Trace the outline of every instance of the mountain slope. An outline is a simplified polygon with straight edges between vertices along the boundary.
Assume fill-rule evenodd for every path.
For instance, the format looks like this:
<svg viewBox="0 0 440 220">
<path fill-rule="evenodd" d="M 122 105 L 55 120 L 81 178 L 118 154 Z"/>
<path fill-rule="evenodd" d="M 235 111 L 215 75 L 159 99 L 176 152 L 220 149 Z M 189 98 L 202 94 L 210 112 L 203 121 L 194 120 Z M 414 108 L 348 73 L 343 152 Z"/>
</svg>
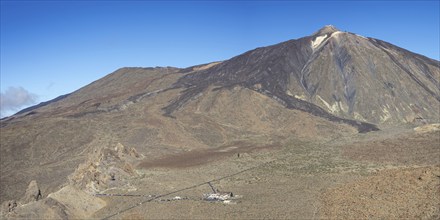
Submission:
<svg viewBox="0 0 440 220">
<path fill-rule="evenodd" d="M 169 88 L 183 75 L 174 68 L 123 68 L 55 102 L 12 117 L 2 122 L 0 157 L 1 164 L 0 177 L 0 201 L 21 198 L 30 180 L 37 180 L 44 196 L 57 190 L 68 182 L 68 177 L 81 164 L 89 160 L 89 155 L 102 149 L 111 148 L 119 143 L 135 149 L 148 160 L 155 160 L 167 155 L 173 155 L 198 150 L 214 150 L 218 148 L 234 149 L 249 146 L 260 146 L 242 149 L 242 152 L 261 149 L 280 147 L 284 140 L 292 136 L 307 139 L 313 138 L 326 139 L 345 134 L 352 134 L 356 131 L 348 125 L 336 124 L 301 111 L 289 110 L 273 99 L 252 90 L 238 87 L 234 90 L 208 91 L 175 114 L 175 118 L 163 116 L 163 107 L 168 105 L 182 90 Z"/>
</svg>

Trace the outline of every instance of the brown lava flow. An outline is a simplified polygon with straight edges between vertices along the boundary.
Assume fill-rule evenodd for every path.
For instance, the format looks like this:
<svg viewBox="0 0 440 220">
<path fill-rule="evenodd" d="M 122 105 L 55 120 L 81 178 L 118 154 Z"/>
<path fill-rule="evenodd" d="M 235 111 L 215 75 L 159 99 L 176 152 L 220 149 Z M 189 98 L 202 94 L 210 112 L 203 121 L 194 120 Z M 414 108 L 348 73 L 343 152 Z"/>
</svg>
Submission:
<svg viewBox="0 0 440 220">
<path fill-rule="evenodd" d="M 139 163 L 137 167 L 142 169 L 155 168 L 184 168 L 189 167 L 196 166 L 219 160 L 225 157 L 230 156 L 236 154 L 238 158 L 238 155 L 244 153 L 248 153 L 258 151 L 279 149 L 281 145 L 277 143 L 261 146 L 249 143 L 239 142 L 228 145 L 226 145 L 216 148 L 210 149 L 196 150 L 188 152 L 172 155 L 168 155 L 164 157 L 152 160 L 146 160 Z"/>
</svg>

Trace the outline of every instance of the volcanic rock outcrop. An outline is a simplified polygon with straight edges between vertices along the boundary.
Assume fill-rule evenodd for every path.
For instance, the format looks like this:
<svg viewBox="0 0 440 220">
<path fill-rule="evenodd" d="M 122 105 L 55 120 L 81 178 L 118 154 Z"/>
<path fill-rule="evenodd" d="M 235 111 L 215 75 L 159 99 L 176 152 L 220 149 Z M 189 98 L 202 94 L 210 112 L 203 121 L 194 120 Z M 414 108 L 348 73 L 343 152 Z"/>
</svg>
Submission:
<svg viewBox="0 0 440 220">
<path fill-rule="evenodd" d="M 143 157 L 133 148 L 129 149 L 119 143 L 113 148 L 104 148 L 91 155 L 89 159 L 85 163 L 81 164 L 69 178 L 71 184 L 92 194 L 96 193 L 111 187 L 124 187 L 129 184 L 129 178 L 137 176 L 132 164 L 137 160 Z"/>
</svg>

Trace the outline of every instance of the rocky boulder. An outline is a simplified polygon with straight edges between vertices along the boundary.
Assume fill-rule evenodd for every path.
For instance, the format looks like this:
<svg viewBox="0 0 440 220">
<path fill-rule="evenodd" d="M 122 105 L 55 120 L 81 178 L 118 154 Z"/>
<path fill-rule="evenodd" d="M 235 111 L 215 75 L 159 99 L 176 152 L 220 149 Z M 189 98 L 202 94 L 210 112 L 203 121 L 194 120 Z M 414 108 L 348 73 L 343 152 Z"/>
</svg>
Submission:
<svg viewBox="0 0 440 220">
<path fill-rule="evenodd" d="M 27 188 L 24 196 L 21 200 L 22 203 L 25 204 L 36 201 L 42 199 L 42 196 L 40 188 L 39 188 L 37 183 L 36 180 L 32 180 L 29 184 Z"/>
</svg>

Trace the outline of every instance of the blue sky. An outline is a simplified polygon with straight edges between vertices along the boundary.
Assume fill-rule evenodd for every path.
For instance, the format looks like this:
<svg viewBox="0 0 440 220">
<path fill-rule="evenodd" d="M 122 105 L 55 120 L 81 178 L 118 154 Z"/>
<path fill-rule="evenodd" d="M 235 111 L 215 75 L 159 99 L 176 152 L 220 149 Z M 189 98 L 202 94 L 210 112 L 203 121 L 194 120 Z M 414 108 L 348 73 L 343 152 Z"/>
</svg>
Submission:
<svg viewBox="0 0 440 220">
<path fill-rule="evenodd" d="M 348 31 L 384 40 L 417 53 L 439 60 L 440 46 L 439 1 L 245 1 L 167 1 L 163 2 L 157 1 L 1 1 L 1 78 L 2 112 L 3 117 L 31 104 L 45 101 L 76 90 L 108 74 L 121 67 L 132 66 L 142 67 L 157 66 L 185 67 L 198 64 L 227 59 L 251 49 L 309 35 L 325 25 L 331 24 L 343 31 Z"/>
</svg>

